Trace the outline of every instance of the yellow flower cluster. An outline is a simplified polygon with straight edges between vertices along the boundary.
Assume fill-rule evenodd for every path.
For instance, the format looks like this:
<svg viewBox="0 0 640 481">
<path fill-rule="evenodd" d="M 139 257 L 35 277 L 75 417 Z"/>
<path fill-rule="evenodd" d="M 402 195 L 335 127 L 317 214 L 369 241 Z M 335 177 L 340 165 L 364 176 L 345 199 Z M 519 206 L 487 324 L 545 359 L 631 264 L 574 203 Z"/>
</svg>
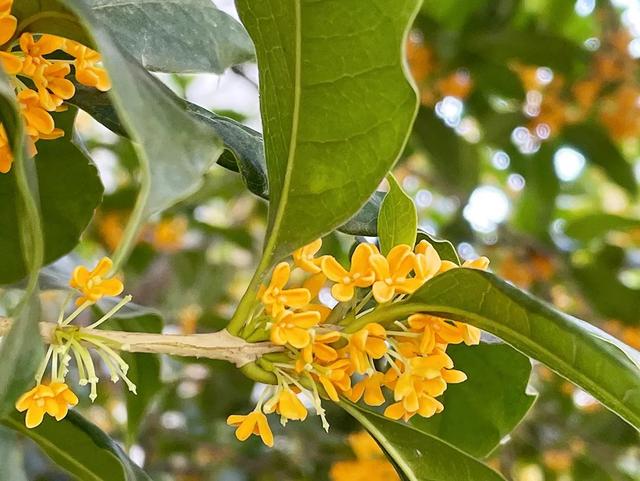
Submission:
<svg viewBox="0 0 640 481">
<path fill-rule="evenodd" d="M 74 85 L 68 78 L 73 65 L 76 80 L 82 84 L 104 91 L 110 89 L 110 82 L 106 72 L 99 64 L 101 60 L 100 54 L 75 41 L 48 34 L 34 35 L 30 33 L 15 32 L 18 24 L 16 17 L 10 14 L 14 0 L 0 0 L 0 63 L 13 84 L 29 141 L 30 155 L 36 155 L 35 143 L 40 139 L 55 139 L 64 135 L 63 131 L 55 126 L 51 112 L 61 111 L 65 109 L 63 102 L 72 98 L 75 93 Z M 0 172 L 5 173 L 9 171 L 14 159 L 4 126 L 0 122 Z M 47 57 L 57 51 L 61 51 L 68 55 L 69 59 Z"/>
<path fill-rule="evenodd" d="M 78 266 L 73 272 L 69 285 L 81 294 L 76 300 L 76 309 L 70 314 L 65 316 L 65 309 L 72 295 L 70 292 L 61 308 L 51 344 L 35 376 L 36 386 L 18 399 L 16 409 L 21 412 L 27 411 L 25 423 L 28 428 L 37 427 L 43 420 L 45 412 L 59 421 L 65 417 L 69 407 L 78 404 L 78 398 L 65 382 L 71 360 L 75 359 L 78 371 L 80 386 L 91 384 L 90 400 L 95 400 L 97 396 L 97 386 L 98 378 L 88 346 L 92 348 L 104 362 L 111 375 L 112 382 L 123 379 L 131 391 L 135 392 L 135 386 L 127 377 L 128 365 L 108 344 L 107 340 L 94 333 L 94 329 L 107 320 L 130 300 L 132 296 L 127 296 L 93 324 L 83 329 L 68 325 L 87 308 L 106 296 L 115 296 L 122 292 L 124 287 L 121 280 L 109 277 L 112 266 L 111 260 L 105 257 L 91 271 L 83 266 Z M 43 375 L 51 362 L 51 382 L 43 381 Z"/>
<path fill-rule="evenodd" d="M 413 249 L 407 245 L 396 245 L 385 257 L 374 244 L 361 243 L 354 249 L 348 269 L 331 256 L 315 257 L 323 244 L 320 239 L 293 253 L 295 271 L 288 262 L 282 262 L 274 268 L 269 284 L 261 288 L 258 294 L 262 306 L 247 325 L 248 338 L 256 338 L 252 333 L 267 332 L 272 342 L 285 348 L 286 352 L 273 362 L 263 359 L 263 365 L 274 373 L 279 384 L 266 388 L 255 410 L 247 416 L 230 416 L 228 423 L 238 427 L 237 438 L 243 440 L 253 433 L 261 436 L 268 446 L 274 442 L 265 414 L 278 413 L 283 424 L 290 420 L 304 420 L 308 412 L 296 394 L 305 393 L 328 430 L 319 394 L 337 403 L 342 397 L 355 402 L 362 400 L 369 406 L 381 406 L 391 399 L 383 413 L 389 418 L 408 420 L 415 415 L 429 417 L 445 409 L 438 399 L 450 384 L 466 380 L 465 374 L 453 369 L 453 360 L 445 353 L 449 344 L 479 344 L 481 331 L 467 324 L 425 314 L 416 313 L 390 326 L 374 323 L 362 325 L 357 320 L 381 305 L 401 300 L 414 292 L 428 280 L 442 272 L 458 267 L 455 263 L 441 259 L 431 244 L 424 240 Z M 337 303 L 332 309 L 321 303 L 318 297 L 323 288 L 329 290 Z M 485 269 L 490 261 L 483 257 L 463 263 L 463 267 Z M 293 277 L 300 287 L 289 286 Z"/>
<path fill-rule="evenodd" d="M 367 432 L 363 431 L 349 435 L 348 440 L 352 450 L 356 456 L 356 460 L 350 460 L 340 461 L 333 464 L 330 470 L 330 479 L 333 481 L 399 481 L 400 479 L 392 465 L 386 458 L 382 450 L 371 436 Z"/>
</svg>

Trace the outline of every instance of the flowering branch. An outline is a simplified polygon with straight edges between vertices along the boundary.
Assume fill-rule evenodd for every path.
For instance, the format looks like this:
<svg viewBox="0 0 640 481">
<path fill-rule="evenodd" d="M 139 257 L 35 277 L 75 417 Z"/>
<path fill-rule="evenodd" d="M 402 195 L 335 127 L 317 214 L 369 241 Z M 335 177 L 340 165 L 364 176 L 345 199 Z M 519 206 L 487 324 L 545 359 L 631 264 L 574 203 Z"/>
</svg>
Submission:
<svg viewBox="0 0 640 481">
<path fill-rule="evenodd" d="M 239 367 L 254 361 L 266 354 L 283 350 L 270 342 L 250 343 L 223 330 L 213 333 L 186 335 L 176 335 L 158 334 L 105 330 L 92 330 L 77 328 L 79 333 L 97 336 L 114 348 L 121 351 L 135 353 L 147 353 L 166 354 L 187 357 L 203 358 L 228 361 Z M 46 322 L 40 322 L 40 332 L 46 344 L 56 343 L 55 334 L 60 327 L 56 323 Z M 0 317 L 0 336 L 4 336 L 10 331 L 13 321 L 8 318 Z"/>
</svg>

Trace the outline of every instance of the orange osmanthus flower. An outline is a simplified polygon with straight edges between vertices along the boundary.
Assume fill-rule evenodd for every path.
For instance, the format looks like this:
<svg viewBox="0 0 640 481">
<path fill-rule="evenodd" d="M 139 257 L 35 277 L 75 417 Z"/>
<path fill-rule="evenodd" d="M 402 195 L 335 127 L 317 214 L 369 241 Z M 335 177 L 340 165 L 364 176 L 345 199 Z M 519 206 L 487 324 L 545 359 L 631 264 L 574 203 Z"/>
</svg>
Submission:
<svg viewBox="0 0 640 481">
<path fill-rule="evenodd" d="M 120 294 L 124 288 L 123 283 L 118 279 L 107 277 L 113 265 L 112 261 L 108 258 L 104 256 L 98 263 L 94 269 L 90 271 L 85 266 L 79 266 L 74 269 L 70 282 L 70 286 L 80 291 L 83 295 L 75 301 L 78 306 L 86 302 L 95 302 L 105 296 L 115 296 Z"/>
</svg>

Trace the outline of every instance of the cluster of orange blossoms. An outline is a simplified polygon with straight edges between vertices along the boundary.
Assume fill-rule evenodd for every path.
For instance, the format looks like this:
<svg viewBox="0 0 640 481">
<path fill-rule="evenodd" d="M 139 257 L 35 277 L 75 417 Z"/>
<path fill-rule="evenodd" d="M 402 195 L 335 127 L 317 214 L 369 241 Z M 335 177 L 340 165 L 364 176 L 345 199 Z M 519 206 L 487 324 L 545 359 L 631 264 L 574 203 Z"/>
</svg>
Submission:
<svg viewBox="0 0 640 481">
<path fill-rule="evenodd" d="M 383 414 L 391 419 L 407 421 L 416 415 L 429 418 L 445 408 L 437 398 L 443 394 L 449 383 L 462 383 L 467 375 L 455 369 L 453 361 L 446 352 L 448 344 L 479 344 L 481 331 L 470 325 L 418 312 L 389 326 L 359 320 L 380 306 L 400 300 L 414 292 L 427 281 L 442 272 L 459 267 L 456 263 L 441 259 L 431 244 L 424 240 L 413 249 L 407 245 L 396 245 L 385 257 L 374 244 L 361 243 L 354 249 L 348 269 L 330 255 L 316 257 L 322 243 L 318 240 L 293 253 L 295 271 L 288 262 L 281 262 L 274 268 L 269 284 L 259 291 L 261 307 L 244 329 L 250 340 L 256 332 L 267 332 L 272 342 L 285 348 L 278 359 L 260 361 L 276 376 L 277 384 L 266 388 L 254 411 L 246 416 L 230 416 L 227 423 L 238 427 L 236 434 L 241 441 L 257 433 L 269 447 L 274 443 L 265 414 L 278 413 L 284 425 L 288 420 L 305 420 L 308 411 L 297 394 L 306 394 L 328 430 L 319 394 L 337 403 L 342 398 L 376 407 L 387 404 Z M 331 297 L 338 303 L 331 308 L 321 303 L 319 293 L 330 286 Z M 483 257 L 464 263 L 462 267 L 486 269 L 490 261 Z M 292 276 L 297 279 L 296 286 L 289 286 Z"/>
<path fill-rule="evenodd" d="M 100 54 L 75 41 L 48 34 L 36 35 L 29 33 L 16 32 L 18 23 L 16 17 L 10 14 L 14 0 L 0 0 L 0 43 L 3 47 L 0 51 L 0 62 L 13 85 L 29 142 L 30 155 L 35 155 L 36 151 L 35 143 L 40 139 L 51 140 L 63 136 L 64 132 L 55 126 L 51 112 L 65 110 L 64 101 L 72 98 L 75 93 L 74 84 L 67 78 L 71 73 L 71 66 L 73 66 L 75 79 L 81 84 L 105 91 L 110 88 L 110 82 L 106 72 L 99 64 L 101 60 Z M 0 172 L 5 173 L 10 170 L 13 160 L 12 150 L 4 127 L 0 122 Z M 48 58 L 57 50 L 69 55 L 69 59 Z"/>
<path fill-rule="evenodd" d="M 65 417 L 69 408 L 78 404 L 78 398 L 65 382 L 71 359 L 75 359 L 78 371 L 80 386 L 91 384 L 90 398 L 93 402 L 97 396 L 96 388 L 98 380 L 92 358 L 87 346 L 91 347 L 104 362 L 111 375 L 112 381 L 124 380 L 131 391 L 135 392 L 135 387 L 127 377 L 128 366 L 116 352 L 107 345 L 104 339 L 94 333 L 94 329 L 107 320 L 132 298 L 127 296 L 102 317 L 86 328 L 81 330 L 68 325 L 87 308 L 106 296 L 115 296 L 120 294 L 124 287 L 120 280 L 109 276 L 113 265 L 109 258 L 103 258 L 91 272 L 84 266 L 75 267 L 69 285 L 81 294 L 75 301 L 76 309 L 70 314 L 65 316 L 66 303 L 62 306 L 52 342 L 40 367 L 35 376 L 36 386 L 18 399 L 16 409 L 21 412 L 26 411 L 25 425 L 29 428 L 37 427 L 43 420 L 45 413 L 59 421 Z M 42 380 L 49 364 L 51 363 L 51 378 L 49 382 Z"/>
</svg>

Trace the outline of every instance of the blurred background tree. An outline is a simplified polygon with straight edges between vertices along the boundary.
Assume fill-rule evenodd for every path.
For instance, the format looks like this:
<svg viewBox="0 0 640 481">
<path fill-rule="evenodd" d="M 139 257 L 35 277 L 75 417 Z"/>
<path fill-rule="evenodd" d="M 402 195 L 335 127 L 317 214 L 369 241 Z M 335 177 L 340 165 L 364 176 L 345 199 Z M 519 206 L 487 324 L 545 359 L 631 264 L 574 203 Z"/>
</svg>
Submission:
<svg viewBox="0 0 640 481">
<path fill-rule="evenodd" d="M 452 240 L 466 259 L 486 254 L 497 274 L 566 311 L 596 324 L 636 348 L 640 348 L 640 205 L 637 200 L 640 169 L 640 2 L 635 0 L 426 0 L 407 43 L 408 65 L 423 99 L 409 145 L 394 173 L 418 206 L 420 227 L 431 234 Z M 324 437 L 319 420 L 289 426 L 271 451 L 255 440 L 240 444 L 223 422 L 228 414 L 248 410 L 255 385 L 223 362 L 185 362 L 172 358 L 154 359 L 139 356 L 134 368 L 143 397 L 124 399 L 119 387 L 101 386 L 100 404 L 80 406 L 99 426 L 125 443 L 132 458 L 157 480 L 196 481 L 393 479 L 385 462 L 361 435 L 355 422 L 335 407 L 330 435 Z M 206 332 L 223 328 L 250 277 L 258 258 L 267 205 L 247 191 L 239 176 L 214 166 L 201 190 L 149 224 L 138 242 L 125 275 L 136 302 L 166 313 L 164 332 Z M 530 384 L 540 395 L 529 416 L 490 457 L 490 465 L 515 481 L 640 481 L 640 446 L 637 432 L 585 393 L 538 365 Z M 98 165 L 107 193 L 90 231 L 73 255 L 90 260 L 117 246 L 135 199 L 135 157 L 131 144 L 82 114 L 77 121 L 82 138 Z M 247 63 L 223 75 L 160 75 L 161 79 L 184 98 L 260 130 L 256 65 Z M 25 440 L 24 451 L 7 457 L 16 463 L 26 456 L 26 479 L 54 481 L 68 479 Z M 346 236 L 334 234 L 324 244 L 346 258 L 351 244 Z M 137 320 L 141 329 L 154 328 L 153 312 Z M 215 1 L 222 10 L 235 14 L 232 1 Z M 153 379 L 161 371 L 162 384 Z"/>
</svg>

